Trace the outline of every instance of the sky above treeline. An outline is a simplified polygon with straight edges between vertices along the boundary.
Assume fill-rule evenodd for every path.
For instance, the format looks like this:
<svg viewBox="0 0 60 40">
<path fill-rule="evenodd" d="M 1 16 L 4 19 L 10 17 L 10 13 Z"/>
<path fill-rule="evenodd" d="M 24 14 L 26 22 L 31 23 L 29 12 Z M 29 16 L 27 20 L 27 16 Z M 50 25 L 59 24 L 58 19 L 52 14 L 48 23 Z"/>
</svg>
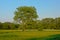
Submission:
<svg viewBox="0 0 60 40">
<path fill-rule="evenodd" d="M 22 6 L 33 6 L 37 9 L 37 13 L 39 17 L 39 19 L 48 18 L 53 18 L 60 17 L 60 0 L 0 0 L 0 22 L 12 22 L 13 20 L 14 15 L 14 11 L 15 11 L 17 7 Z"/>
</svg>

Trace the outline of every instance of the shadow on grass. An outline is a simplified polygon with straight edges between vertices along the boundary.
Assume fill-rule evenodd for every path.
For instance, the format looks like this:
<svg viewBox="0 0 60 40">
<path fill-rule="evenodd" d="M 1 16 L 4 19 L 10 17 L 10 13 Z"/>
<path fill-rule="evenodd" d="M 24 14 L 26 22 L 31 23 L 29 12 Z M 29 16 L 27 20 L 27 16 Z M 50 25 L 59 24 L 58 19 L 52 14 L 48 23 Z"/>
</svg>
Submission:
<svg viewBox="0 0 60 40">
<path fill-rule="evenodd" d="M 57 35 L 52 35 L 48 37 L 40 38 L 35 38 L 25 39 L 28 40 L 60 40 L 60 34 L 55 34 Z"/>
</svg>

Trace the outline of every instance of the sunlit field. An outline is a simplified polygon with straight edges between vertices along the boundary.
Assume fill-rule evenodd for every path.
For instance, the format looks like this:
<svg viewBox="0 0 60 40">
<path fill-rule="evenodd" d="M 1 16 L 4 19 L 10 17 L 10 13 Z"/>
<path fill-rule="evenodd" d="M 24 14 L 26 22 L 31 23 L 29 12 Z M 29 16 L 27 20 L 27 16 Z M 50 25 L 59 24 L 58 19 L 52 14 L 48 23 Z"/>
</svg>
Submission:
<svg viewBox="0 0 60 40">
<path fill-rule="evenodd" d="M 30 39 L 33 40 L 30 38 L 40 38 L 49 37 L 51 35 L 60 34 L 60 31 L 26 31 L 14 30 L 0 30 L 0 40 L 26 40 Z"/>
</svg>

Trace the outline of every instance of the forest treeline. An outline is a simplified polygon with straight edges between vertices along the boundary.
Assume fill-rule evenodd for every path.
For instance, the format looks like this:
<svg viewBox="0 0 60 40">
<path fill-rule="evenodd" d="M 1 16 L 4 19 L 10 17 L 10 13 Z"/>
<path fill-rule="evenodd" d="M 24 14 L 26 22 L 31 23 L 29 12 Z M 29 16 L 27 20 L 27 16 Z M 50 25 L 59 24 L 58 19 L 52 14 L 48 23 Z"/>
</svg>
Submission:
<svg viewBox="0 0 60 40">
<path fill-rule="evenodd" d="M 39 30 L 44 29 L 60 29 L 60 17 L 54 19 L 52 18 L 45 18 L 41 20 L 38 20 L 30 22 L 28 25 L 24 25 L 24 27 L 20 24 L 13 23 L 9 22 L 3 22 L 5 23 L 0 22 L 0 29 L 8 29 L 6 30 L 13 29 L 11 30 L 18 29 L 35 29 Z"/>
</svg>

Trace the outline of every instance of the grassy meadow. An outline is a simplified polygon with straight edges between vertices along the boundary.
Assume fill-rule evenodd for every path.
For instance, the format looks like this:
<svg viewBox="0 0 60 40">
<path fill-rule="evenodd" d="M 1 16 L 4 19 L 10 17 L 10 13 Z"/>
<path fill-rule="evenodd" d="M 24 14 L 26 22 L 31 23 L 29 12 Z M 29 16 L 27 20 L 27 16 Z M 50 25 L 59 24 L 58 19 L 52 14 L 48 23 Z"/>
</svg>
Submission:
<svg viewBox="0 0 60 40">
<path fill-rule="evenodd" d="M 60 32 L 58 31 L 25 31 L 13 30 L 0 30 L 0 40 L 38 40 L 36 39 L 41 40 L 45 40 L 42 38 L 47 38 L 51 35 L 53 35 L 60 34 Z"/>
</svg>

